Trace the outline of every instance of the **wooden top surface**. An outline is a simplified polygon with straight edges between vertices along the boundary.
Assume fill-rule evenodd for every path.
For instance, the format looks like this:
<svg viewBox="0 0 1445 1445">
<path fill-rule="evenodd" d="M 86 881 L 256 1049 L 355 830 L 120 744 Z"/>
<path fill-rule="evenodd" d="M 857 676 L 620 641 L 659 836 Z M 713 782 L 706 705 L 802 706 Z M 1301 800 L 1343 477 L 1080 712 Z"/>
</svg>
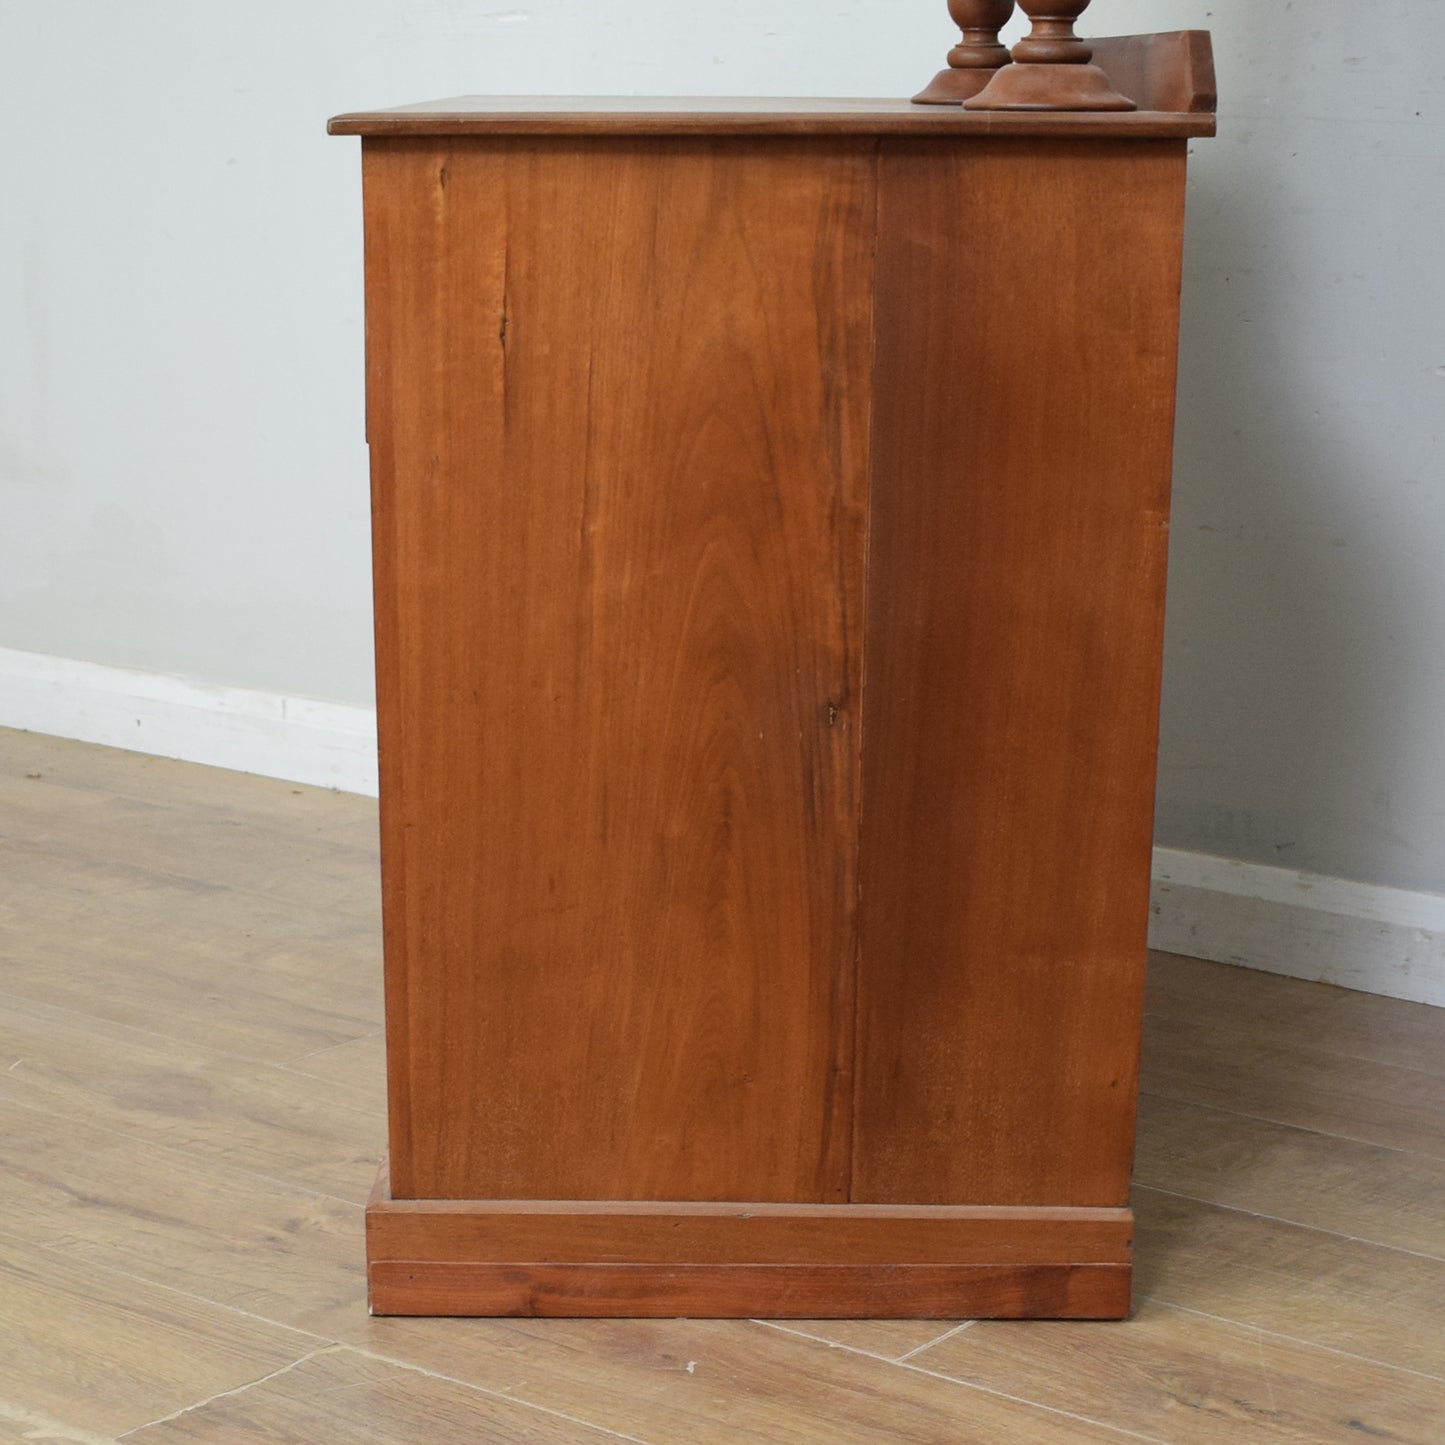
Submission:
<svg viewBox="0 0 1445 1445">
<path fill-rule="evenodd" d="M 1215 132 L 1213 113 L 1140 110 L 1121 113 L 1045 112 L 975 112 L 952 106 L 926 106 L 896 99 L 467 96 L 334 117 L 327 126 L 332 135 L 399 136 L 534 135 L 854 135 L 1082 137 L 1112 136 L 1142 138 L 1207 136 Z"/>
<path fill-rule="evenodd" d="M 1185 138 L 1215 134 L 1215 90 L 1210 38 L 1205 31 L 1185 31 L 1090 40 L 1096 60 L 1116 89 L 1139 104 L 1133 112 L 978 111 L 892 99 L 670 97 L 468 96 L 337 116 L 328 125 L 330 134 L 379 136 L 558 135 L 854 135 Z"/>
</svg>

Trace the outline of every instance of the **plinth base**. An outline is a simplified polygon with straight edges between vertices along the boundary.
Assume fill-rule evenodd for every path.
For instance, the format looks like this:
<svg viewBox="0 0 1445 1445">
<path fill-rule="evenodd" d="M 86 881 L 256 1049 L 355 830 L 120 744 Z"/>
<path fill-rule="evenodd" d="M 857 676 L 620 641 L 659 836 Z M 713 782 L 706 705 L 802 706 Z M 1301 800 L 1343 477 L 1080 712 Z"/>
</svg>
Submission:
<svg viewBox="0 0 1445 1445">
<path fill-rule="evenodd" d="M 392 1200 L 384 1164 L 366 1214 L 369 1293 L 372 1314 L 448 1316 L 804 1318 L 1123 1318 L 1130 1305 L 1132 1213 L 1126 1208 L 698 1203 L 686 1202 Z"/>
</svg>

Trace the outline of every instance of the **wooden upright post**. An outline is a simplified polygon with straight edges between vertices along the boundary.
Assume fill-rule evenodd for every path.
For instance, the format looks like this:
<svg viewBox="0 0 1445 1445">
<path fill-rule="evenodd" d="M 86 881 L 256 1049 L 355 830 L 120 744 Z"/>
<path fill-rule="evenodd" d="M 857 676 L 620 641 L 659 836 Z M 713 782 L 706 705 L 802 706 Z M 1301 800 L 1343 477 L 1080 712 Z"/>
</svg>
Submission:
<svg viewBox="0 0 1445 1445">
<path fill-rule="evenodd" d="M 1102 69 L 1092 63 L 1092 49 L 1074 33 L 1075 22 L 1089 6 L 1090 0 L 1018 0 L 1032 22 L 1031 33 L 1015 45 L 1011 53 L 1012 63 L 996 71 L 986 86 L 963 104 L 976 110 L 1126 111 L 1135 109 L 1135 102 L 1117 92 Z"/>
<path fill-rule="evenodd" d="M 912 99 L 919 104 L 959 104 L 980 91 L 998 68 L 1008 63 L 1010 53 L 999 41 L 999 32 L 1015 11 L 1014 0 L 949 0 L 949 13 L 961 32 L 961 41 L 947 53 L 947 67 L 938 73 L 926 88 Z"/>
</svg>

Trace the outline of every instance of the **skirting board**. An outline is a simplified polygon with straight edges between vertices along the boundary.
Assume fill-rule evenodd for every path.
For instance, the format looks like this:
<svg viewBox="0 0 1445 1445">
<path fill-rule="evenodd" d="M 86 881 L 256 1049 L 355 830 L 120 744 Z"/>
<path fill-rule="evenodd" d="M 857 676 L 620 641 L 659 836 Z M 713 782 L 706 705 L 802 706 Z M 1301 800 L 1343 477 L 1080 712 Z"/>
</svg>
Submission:
<svg viewBox="0 0 1445 1445">
<path fill-rule="evenodd" d="M 1433 1005 L 1445 1005 L 1445 896 L 1365 884 L 1171 849 L 1155 848 L 1149 939 L 1151 948 Z"/>
<path fill-rule="evenodd" d="M 1445 1005 L 1445 897 L 1306 874 L 1172 849 L 1155 849 L 1150 945 L 1154 948 L 1436 1005 Z M 0 647 L 0 725 L 373 796 L 377 791 L 375 715 L 370 709 L 291 698 Z"/>
<path fill-rule="evenodd" d="M 376 723 L 372 709 L 301 699 L 0 647 L 0 727 L 8 727 L 373 796 L 377 794 Z"/>
</svg>

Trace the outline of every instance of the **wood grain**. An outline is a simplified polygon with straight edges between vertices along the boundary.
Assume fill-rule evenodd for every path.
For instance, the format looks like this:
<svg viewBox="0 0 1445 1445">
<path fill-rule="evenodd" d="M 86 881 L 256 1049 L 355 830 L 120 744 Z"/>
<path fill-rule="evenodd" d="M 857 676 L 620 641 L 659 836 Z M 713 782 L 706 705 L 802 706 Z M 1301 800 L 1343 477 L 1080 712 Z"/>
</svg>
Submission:
<svg viewBox="0 0 1445 1445">
<path fill-rule="evenodd" d="M 1445 1261 L 1139 1186 L 1133 1194 L 1137 1223 L 1138 1295 L 1369 1359 L 1445 1378 L 1445 1336 L 1439 1328 L 1440 1300 L 1445 1297 Z"/>
<path fill-rule="evenodd" d="M 86 953 L 59 971 L 47 946 L 35 946 L 18 930 L 0 925 L 0 949 L 6 950 L 0 992 L 174 1039 L 180 1049 L 219 1049 L 239 1059 L 278 1064 L 370 1034 L 378 1026 L 380 953 L 374 938 L 348 950 L 342 921 L 331 940 L 303 937 L 318 930 L 317 915 L 294 916 L 278 927 L 277 910 L 267 910 L 266 926 L 258 930 L 256 905 L 234 895 L 207 895 L 163 883 L 142 893 L 122 874 L 111 930 L 99 910 L 66 918 Z M 102 886 L 104 872 L 73 856 L 19 856 L 0 846 L 0 871 L 18 863 L 6 876 L 9 904 L 28 913 L 43 897 L 43 887 L 9 886 L 22 871 L 62 871 L 83 888 Z M 213 984 L 202 984 L 192 971 L 214 967 L 245 977 L 248 988 L 219 998 Z M 175 919 L 164 948 L 157 947 L 153 921 L 158 915 Z M 368 961 L 376 978 L 356 977 Z M 341 979 L 327 975 L 334 962 Z M 384 1149 L 384 1131 L 374 1152 Z"/>
<path fill-rule="evenodd" d="M 1392 1149 L 1146 1093 L 1141 1096 L 1135 1179 L 1142 1184 L 1167 1188 L 1199 1199 L 1445 1259 L 1445 1160 L 1400 1149 Z"/>
<path fill-rule="evenodd" d="M 846 1197 L 852 1030 L 850 976 L 856 884 L 850 844 L 858 807 L 855 645 L 862 566 L 873 166 L 866 151 L 800 142 L 535 142 L 370 144 L 367 152 L 369 417 L 373 456 L 393 1187 L 399 1197 L 821 1199 Z"/>
<path fill-rule="evenodd" d="M 461 1315 L 770 1317 L 799 1319 L 1013 1317 L 1119 1318 L 1129 1310 L 1132 1216 L 1123 1209 L 1038 1209 L 756 1204 L 748 1205 L 567 1201 L 391 1201 L 383 1170 L 367 1212 L 369 1298 L 373 1314 Z"/>
<path fill-rule="evenodd" d="M 1088 37 L 1094 63 L 1107 74 L 1114 88 L 1135 101 L 1144 111 L 1214 113 L 1217 99 L 1211 40 L 1207 31 L 1182 31 L 1118 37 Z"/>
<path fill-rule="evenodd" d="M 359 1207 L 271 1178 L 264 1178 L 193 1155 L 148 1144 L 112 1130 L 0 1101 L 0 1164 L 6 1183 L 0 1194 L 0 1232 L 58 1251 L 81 1267 L 111 1268 L 130 1278 L 301 1330 L 333 1333 L 341 1320 L 365 1316 L 363 1213 Z"/>
<path fill-rule="evenodd" d="M 790 1331 L 742 1321 L 534 1320 L 470 1322 L 385 1319 L 370 1321 L 369 1347 L 493 1389 L 500 1389 L 632 1437 L 672 1445 L 681 1438 L 707 1445 L 786 1441 L 790 1445 L 943 1445 L 977 1441 L 995 1445 L 1083 1445 L 1131 1438 L 1101 1426 L 967 1387 L 956 1382 L 800 1337 Z M 1043 1348 L 1051 1326 L 1037 1330 Z"/>
<path fill-rule="evenodd" d="M 5 885 L 0 921 L 0 990 L 177 1041 L 184 1046 L 270 1062 L 299 1057 L 379 1030 L 381 1009 L 376 803 L 374 799 L 0 728 L 0 868 Z M 64 917 L 60 937 L 36 925 L 53 912 Z M 246 986 L 229 994 L 217 984 L 234 975 Z"/>
<path fill-rule="evenodd" d="M 0 1040 L 0 1098 L 34 1106 L 57 1118 L 95 1123 L 199 1156 L 207 1156 L 260 1173 L 270 1173 L 363 1204 L 375 1174 L 378 1117 L 363 1094 L 296 1073 L 234 1058 L 54 1008 L 17 1000 L 7 1008 L 7 1026 Z"/>
<path fill-rule="evenodd" d="M 353 849 L 376 849 L 376 800 L 319 787 L 11 729 L 0 729 L 0 781 L 35 792 L 54 808 L 57 821 L 77 807 L 70 795 L 78 793 L 87 805 L 96 796 L 144 804 L 181 826 L 198 814 L 211 820 L 213 844 L 228 838 L 241 855 L 262 836 L 312 842 L 311 863 L 319 864 L 332 847 L 348 858 Z M 366 891 L 369 879 L 357 872 L 351 878 L 358 892 Z M 70 832 L 71 842 L 89 841 L 89 834 Z"/>
<path fill-rule="evenodd" d="M 1128 1185 L 1147 916 L 1184 177 L 1182 145 L 976 143 L 941 156 L 922 143 L 891 142 L 880 169 L 876 384 L 864 724 L 861 953 L 853 1199 L 858 1201 L 1123 1204 Z"/>
<path fill-rule="evenodd" d="M 206 809 L 165 807 L 144 796 L 127 797 L 98 791 L 78 781 L 0 775 L 0 830 L 38 850 L 65 850 L 83 822 L 87 849 L 95 855 L 145 867 L 149 873 L 202 888 L 222 887 L 252 896 L 260 904 L 275 902 L 311 908 L 333 908 L 338 918 L 350 910 L 374 928 L 377 892 L 365 876 L 365 865 L 375 863 L 374 817 L 355 829 L 332 829 L 320 836 L 300 830 L 256 812 L 226 812 L 220 799 Z M 236 835 L 243 815 L 256 836 L 252 847 L 236 847 Z M 36 772 L 45 766 L 37 756 Z"/>
<path fill-rule="evenodd" d="M 384 1117 L 386 1112 L 384 1035 L 379 1032 L 286 1060 L 281 1066 L 289 1071 L 344 1087 L 353 1099 L 364 1102 L 373 1117 Z"/>
<path fill-rule="evenodd" d="M 373 1258 L 442 1262 L 450 1258 L 472 1261 L 769 1264 L 893 1264 L 1128 1263 L 1133 1219 L 1128 1209 L 1040 1209 L 800 1205 L 693 1205 L 668 1203 L 565 1201 L 392 1201 L 374 1196 L 368 1211 L 368 1246 Z"/>
<path fill-rule="evenodd" d="M 329 1445 L 393 1445 L 401 1441 L 474 1440 L 520 1445 L 609 1445 L 617 1435 L 449 1380 L 432 1380 L 420 1389 L 416 1372 L 348 1348 L 333 1347 L 319 1351 L 292 1369 L 127 1436 L 135 1445 L 252 1440 L 283 1442 L 324 1441 Z"/>
<path fill-rule="evenodd" d="M 80 1428 L 67 1420 L 61 1420 L 46 1412 L 0 1399 L 0 1445 L 35 1445 L 35 1442 L 62 1441 L 69 1445 L 115 1445 L 115 1436 L 100 1435 Z"/>
<path fill-rule="evenodd" d="M 778 1329 L 833 1346 L 841 1346 L 880 1359 L 898 1362 L 960 1325 L 956 1320 L 873 1319 L 862 1320 L 794 1318 L 786 1321 L 757 1321 Z"/>
<path fill-rule="evenodd" d="M 1031 31 L 1011 47 L 1011 64 L 1001 68 L 979 94 L 965 102 L 965 108 L 983 110 L 1093 112 L 1132 112 L 1138 109 L 1133 99 L 1116 91 L 1107 74 L 1091 61 L 1092 50 L 1074 31 L 1074 25 L 1091 0 L 1018 0 L 1019 7 L 1032 23 Z"/>
<path fill-rule="evenodd" d="M 1233 965 L 1157 953 L 1152 956 L 1146 993 L 1146 1014 L 1193 1023 L 1213 1030 L 1229 1054 L 1250 1041 L 1306 1041 L 1309 1048 L 1348 1060 L 1359 1059 L 1441 1075 L 1445 1073 L 1445 1051 L 1441 1039 L 1441 1009 L 1321 983 L 1301 991 L 1298 980 Z"/>
<path fill-rule="evenodd" d="M 141 1282 L 0 1234 L 0 1401 L 90 1430 L 120 1433 L 187 1405 L 199 1397 L 242 1385 L 301 1357 L 312 1344 L 304 1335 Z"/>
<path fill-rule="evenodd" d="M 998 67 L 1009 62 L 1008 50 L 999 42 L 999 32 L 1013 14 L 1015 0 L 949 0 L 949 13 L 962 36 L 948 52 L 947 65 L 922 92 L 912 98 L 914 104 L 958 104 L 979 91 Z"/>
<path fill-rule="evenodd" d="M 1287 1038 L 1240 1035 L 1224 1058 L 1218 1058 L 1218 1032 L 1192 1019 L 1149 1017 L 1144 1032 L 1144 1049 L 1154 1093 L 1391 1148 L 1404 1149 L 1445 1161 L 1445 1075 L 1361 1059 L 1343 1071 L 1335 1055 L 1312 1047 L 1307 1035 Z"/>
<path fill-rule="evenodd" d="M 373 1206 L 373 1306 L 614 1308 L 832 1312 L 806 1303 L 807 1264 L 864 1298 L 854 1267 L 969 1270 L 981 1309 L 1115 1312 L 1128 1297 L 1115 1272 L 1104 1304 L 1034 1289 L 1025 1267 L 1103 1263 L 1064 1245 L 973 1239 L 968 1258 L 920 1256 L 908 1220 L 891 1221 L 865 1250 L 840 1226 L 831 1256 L 796 1257 L 796 1235 L 757 1230 L 756 1254 L 693 1252 L 687 1227 L 659 1249 L 655 1219 L 619 1211 L 600 1246 L 539 1215 L 498 1238 L 497 1199 L 1122 1206 L 1128 1187 L 1143 962 L 1182 224 L 1183 145 L 1145 141 L 1005 142 L 482 138 L 367 140 L 368 409 L 373 465 L 393 1196 L 421 1204 L 417 1220 Z M 916 1312 L 957 1314 L 964 1298 L 936 1281 L 912 1292 Z M 635 1281 L 645 1269 L 661 1294 L 650 1306 Z M 440 1200 L 479 1201 L 446 1218 Z"/>
<path fill-rule="evenodd" d="M 1211 112 L 1132 111 L 1111 113 L 971 112 L 952 106 L 920 106 L 904 100 L 863 99 L 664 97 L 464 96 L 386 110 L 339 115 L 328 122 L 330 134 L 383 137 L 466 136 L 674 136 L 875 137 L 931 136 L 939 138 L 1182 138 L 1214 135 L 1215 119 Z"/>
<path fill-rule="evenodd" d="M 637 1318 L 735 1318 L 761 1315 L 773 1318 L 984 1318 L 1119 1319 L 1128 1313 L 1130 1298 L 1130 1269 L 1124 1265 L 735 1264 L 664 1265 L 599 1263 L 523 1264 L 371 1260 L 368 1272 L 371 1307 L 374 1314 Z"/>
<path fill-rule="evenodd" d="M 1134 1320 L 1114 1327 L 969 1325 L 941 1350 L 891 1363 L 946 1330 L 929 1322 L 466 1321 L 369 1317 L 365 1314 L 361 1209 L 188 1151 L 146 1143 L 125 1131 L 0 1100 L 0 1232 L 36 1248 L 25 1293 L 0 1293 L 0 1313 L 21 1323 L 0 1348 L 0 1439 L 113 1440 L 116 1425 L 186 1407 L 201 1438 L 231 1438 L 228 1402 L 203 1400 L 273 1369 L 270 1353 L 216 1371 L 209 1320 L 285 1323 L 321 1334 L 298 1350 L 341 1340 L 396 1363 L 396 1373 L 286 1374 L 237 1396 L 280 1441 L 318 1438 L 311 1406 L 336 1413 L 319 1438 L 335 1438 L 370 1410 L 381 1438 L 474 1441 L 480 1405 L 500 1395 L 583 1423 L 661 1445 L 684 1433 L 699 1445 L 771 1439 L 801 1445 L 977 1440 L 1022 1445 L 1185 1437 L 1215 1411 L 1227 1436 L 1268 1441 L 1309 1426 L 1322 1443 L 1373 1438 L 1349 1420 L 1408 1439 L 1445 1363 L 1438 1323 L 1445 1283 L 1440 1260 L 1386 1246 L 1445 1237 L 1445 1211 L 1421 1155 L 1392 1168 L 1393 1151 L 1175 1101 L 1158 1101 L 1140 1158 L 1156 1188 L 1138 1190 L 1140 1303 Z M 77 863 L 34 865 L 5 896 L 5 945 L 37 961 L 27 978 L 84 1009 L 109 1010 L 115 997 L 159 1030 L 200 1030 L 207 996 L 237 1057 L 251 1060 L 284 1046 L 285 1007 L 272 997 L 252 1007 L 253 976 L 234 964 L 244 913 L 223 880 L 201 894 L 141 887 L 148 854 L 116 858 L 109 839 L 93 850 L 83 808 L 66 801 L 61 775 L 195 819 L 215 786 L 215 833 L 241 854 L 268 847 L 277 828 L 341 839 L 372 804 L 316 789 L 299 796 L 269 781 L 0 730 L 0 772 L 55 771 L 55 853 Z M 1422 1066 L 1445 1053 L 1445 1011 L 1234 968 L 1158 956 L 1151 967 L 1155 1008 L 1206 1026 L 1211 1044 L 1187 1055 L 1203 1084 L 1261 1041 L 1275 1040 L 1286 1071 L 1301 1036 L 1331 1055 L 1342 1093 L 1361 1060 Z M 375 950 L 353 956 L 350 985 L 338 954 L 316 946 L 328 926 L 348 932 L 349 906 L 334 903 L 311 918 L 304 947 L 297 913 L 251 909 L 251 927 L 282 948 L 300 1000 L 344 992 L 376 965 Z M 160 972 L 138 981 L 139 946 L 112 960 L 105 920 L 129 936 L 165 938 L 163 969 L 195 1011 L 169 1016 Z M 128 1052 L 109 1056 L 110 1090 L 145 1090 L 148 1059 Z M 296 1375 L 307 1400 L 274 1405 L 273 1389 Z M 976 1375 L 950 1353 L 980 1330 Z M 341 850 L 362 888 L 371 870 L 348 846 Z M 216 1130 L 240 1103 L 230 1095 L 216 1101 Z M 10 997 L 0 992 L 0 1037 L 8 1037 Z M 47 1014 L 25 1009 L 20 1027 L 33 1031 Z M 84 1393 L 96 1379 L 107 1389 L 102 1407 Z M 154 1305 L 173 1323 L 142 1323 Z"/>
<path fill-rule="evenodd" d="M 1171 1445 L 1216 1445 L 1224 1439 L 1304 1445 L 1376 1439 L 1436 1445 L 1445 1416 L 1445 1382 L 1268 1335 L 1254 1330 L 1147 1301 L 1125 1329 L 1102 1329 L 1064 1323 L 1050 1329 L 1048 1350 L 1033 1349 L 1024 1325 L 983 1322 L 915 1355 L 917 1365 L 1008 1395 L 1038 1400 Z"/>
</svg>

